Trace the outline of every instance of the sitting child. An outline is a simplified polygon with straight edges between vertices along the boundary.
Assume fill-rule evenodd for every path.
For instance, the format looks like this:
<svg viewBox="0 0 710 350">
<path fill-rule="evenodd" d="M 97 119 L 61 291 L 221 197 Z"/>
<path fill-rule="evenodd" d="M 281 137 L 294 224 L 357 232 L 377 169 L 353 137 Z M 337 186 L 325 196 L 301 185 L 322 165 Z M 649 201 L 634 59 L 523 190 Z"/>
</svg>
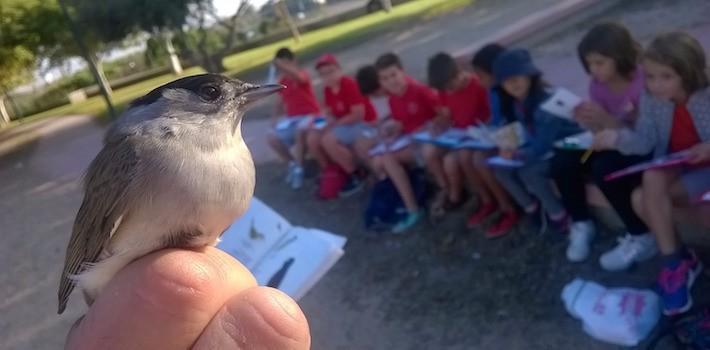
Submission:
<svg viewBox="0 0 710 350">
<path fill-rule="evenodd" d="M 359 160 L 373 170 L 371 162 L 370 150 L 377 144 L 377 129 L 379 124 L 386 120 L 391 116 L 387 94 L 380 84 L 376 68 L 372 65 L 367 65 L 359 69 L 356 74 L 356 79 L 361 92 L 369 101 L 373 107 L 375 112 L 375 116 L 374 120 L 369 121 L 363 131 L 356 140 L 354 146 L 355 152 Z"/>
<path fill-rule="evenodd" d="M 379 136 L 382 143 L 389 149 L 373 158 L 373 165 L 379 178 L 389 177 L 395 185 L 408 211 L 407 215 L 393 227 L 393 233 L 401 233 L 413 227 L 419 220 L 421 216 L 419 205 L 416 201 L 406 168 L 417 164 L 414 146 L 408 143 L 407 136 L 415 132 L 425 129 L 432 120 L 437 116 L 438 100 L 436 93 L 424 85 L 407 76 L 398 57 L 394 54 L 388 53 L 378 58 L 375 64 L 377 70 L 380 83 L 389 95 L 389 104 L 392 118 L 382 122 L 379 128 Z"/>
<path fill-rule="evenodd" d="M 327 123 L 322 129 L 312 133 L 312 137 L 309 140 L 309 149 L 320 158 L 319 163 L 324 167 L 329 160 L 340 166 L 348 175 L 350 180 L 340 192 L 341 197 L 348 196 L 362 189 L 362 183 L 355 174 L 357 166 L 352 148 L 364 129 L 366 123 L 375 120 L 375 110 L 368 100 L 361 93 L 356 81 L 343 73 L 334 55 L 325 54 L 316 62 L 316 69 L 324 83 L 324 100 L 326 108 Z"/>
<path fill-rule="evenodd" d="M 625 238 L 619 240 L 619 244 L 600 257 L 600 264 L 606 271 L 626 270 L 633 262 L 646 260 L 654 256 L 657 251 L 653 237 L 644 223 L 634 212 L 631 205 L 631 192 L 642 183 L 640 174 L 608 181 L 604 179 L 608 174 L 647 159 L 646 155 L 624 155 L 616 151 L 595 152 L 585 162 L 581 161 L 585 150 L 558 150 L 552 161 L 552 172 L 561 195 L 562 201 L 572 219 L 566 256 L 570 262 L 584 261 L 590 253 L 590 244 L 596 232 L 590 214 L 586 196 L 586 177 L 590 176 L 622 219 L 628 232 Z M 637 117 L 639 100 L 643 87 L 643 73 L 638 65 L 640 48 L 623 25 L 612 23 L 603 23 L 592 28 L 584 37 L 578 47 L 579 57 L 584 68 L 591 76 L 589 88 L 590 101 L 584 102 L 575 109 L 574 117 L 584 127 L 594 132 L 601 130 L 634 126 Z"/>
<path fill-rule="evenodd" d="M 689 310 L 692 305 L 690 290 L 702 267 L 696 255 L 680 243 L 673 226 L 673 205 L 694 201 L 710 188 L 710 94 L 710 83 L 706 70 L 706 57 L 702 47 L 697 40 L 685 33 L 676 32 L 660 35 L 655 38 L 643 55 L 643 65 L 647 92 L 641 97 L 640 116 L 634 128 L 608 129 L 595 135 L 594 146 L 600 150 L 614 149 L 626 154 L 646 154 L 650 152 L 656 157 L 683 151 L 688 152 L 688 165 L 644 171 L 642 185 L 633 195 L 634 207 L 654 234 L 663 259 L 663 266 L 658 278 L 658 286 L 662 298 L 663 310 L 666 315 L 675 315 Z"/>
<path fill-rule="evenodd" d="M 277 67 L 280 75 L 279 83 L 288 88 L 280 90 L 280 98 L 276 106 L 276 111 L 274 115 L 274 126 L 267 136 L 269 144 L 279 157 L 288 163 L 288 168 L 286 180 L 295 190 L 302 187 L 304 174 L 303 165 L 305 155 L 306 137 L 313 119 L 320 115 L 320 109 L 312 88 L 311 81 L 307 71 L 299 66 L 292 51 L 287 48 L 282 48 L 277 51 L 273 64 Z M 291 153 L 290 147 L 294 147 L 294 154 Z"/>
<path fill-rule="evenodd" d="M 520 49 L 512 49 L 500 54 L 494 63 L 493 70 L 498 86 L 495 90 L 499 97 L 501 114 L 508 123 L 519 122 L 525 131 L 525 141 L 519 149 L 500 149 L 500 157 L 521 161 L 522 167 L 496 167 L 495 175 L 537 227 L 549 218 L 557 232 L 566 231 L 569 221 L 565 210 L 556 194 L 550 177 L 549 168 L 554 142 L 568 136 L 582 131 L 575 123 L 542 110 L 540 106 L 549 96 L 542 79 L 542 74 L 533 63 L 527 50 Z"/>
</svg>

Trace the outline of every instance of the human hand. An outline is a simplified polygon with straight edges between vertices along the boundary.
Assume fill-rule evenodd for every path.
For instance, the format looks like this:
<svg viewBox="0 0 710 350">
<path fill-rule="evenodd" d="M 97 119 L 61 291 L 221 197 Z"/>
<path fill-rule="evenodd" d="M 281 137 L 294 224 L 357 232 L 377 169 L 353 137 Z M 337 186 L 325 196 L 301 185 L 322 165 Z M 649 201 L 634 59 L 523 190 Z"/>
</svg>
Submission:
<svg viewBox="0 0 710 350">
<path fill-rule="evenodd" d="M 448 120 L 444 118 L 436 118 L 430 123 L 429 130 L 430 134 L 433 136 L 437 136 L 445 132 L 450 126 L 450 124 Z"/>
<path fill-rule="evenodd" d="M 151 254 L 132 263 L 119 272 L 108 284 L 83 317 L 77 321 L 70 331 L 67 340 L 66 349 L 278 349 L 310 349 L 310 336 L 307 321 L 297 304 L 282 292 L 268 287 L 257 287 L 253 275 L 242 265 L 226 253 L 212 247 L 206 247 L 198 251 L 190 250 L 165 249 Z"/>
<path fill-rule="evenodd" d="M 710 162 L 710 143 L 700 143 L 687 150 L 689 158 L 688 162 L 691 164 L 698 164 L 703 163 Z"/>
<path fill-rule="evenodd" d="M 607 112 L 602 106 L 595 102 L 589 101 L 585 101 L 574 109 L 574 119 L 581 125 L 587 129 L 594 131 L 597 131 L 602 129 L 619 127 L 619 120 Z"/>
<path fill-rule="evenodd" d="M 515 158 L 516 150 L 510 149 L 505 149 L 503 148 L 499 150 L 499 155 L 501 158 L 508 159 L 510 160 Z"/>
<path fill-rule="evenodd" d="M 606 129 L 594 134 L 592 149 L 597 150 L 606 150 L 615 149 L 618 142 L 619 136 L 619 131 L 615 129 Z"/>
<path fill-rule="evenodd" d="M 399 132 L 399 124 L 395 121 L 391 119 L 388 119 L 381 124 L 379 130 L 381 138 L 386 139 L 395 139 Z"/>
</svg>

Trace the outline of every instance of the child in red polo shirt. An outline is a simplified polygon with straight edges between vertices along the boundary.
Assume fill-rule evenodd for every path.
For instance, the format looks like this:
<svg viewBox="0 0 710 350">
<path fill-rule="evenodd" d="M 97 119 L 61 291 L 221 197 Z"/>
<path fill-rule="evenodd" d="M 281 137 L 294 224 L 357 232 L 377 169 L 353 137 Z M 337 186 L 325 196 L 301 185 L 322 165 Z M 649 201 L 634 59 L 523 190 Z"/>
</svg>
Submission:
<svg viewBox="0 0 710 350">
<path fill-rule="evenodd" d="M 302 187 L 304 174 L 303 167 L 307 134 L 313 119 L 320 115 L 320 109 L 312 88 L 311 80 L 306 70 L 299 67 L 292 51 L 287 48 L 282 48 L 277 51 L 273 64 L 278 68 L 280 75 L 279 83 L 287 87 L 280 92 L 280 98 L 274 116 L 274 126 L 267 136 L 270 145 L 277 155 L 289 164 L 286 181 L 295 189 Z M 294 147 L 294 154 L 291 153 L 290 147 Z"/>
<path fill-rule="evenodd" d="M 516 210 L 506 192 L 495 178 L 494 174 L 486 167 L 475 167 L 474 159 L 483 160 L 490 156 L 488 151 L 468 149 L 451 149 L 429 145 L 426 161 L 434 164 L 429 167 L 435 167 L 446 176 L 440 181 L 445 185 L 431 209 L 433 213 L 444 211 L 449 208 L 455 207 L 463 201 L 461 175 L 463 174 L 470 190 L 477 194 L 480 203 L 478 209 L 468 220 L 468 226 L 478 226 L 500 208 L 504 214 L 499 218 L 499 222 L 506 222 L 505 226 L 495 223 L 489 227 L 488 231 L 507 231 L 517 222 L 507 217 L 517 217 Z M 491 112 L 487 91 L 475 76 L 461 69 L 453 57 L 445 53 L 440 53 L 429 59 L 428 74 L 430 84 L 439 91 L 441 102 L 448 118 L 451 129 L 456 134 L 465 134 L 466 128 L 489 122 Z"/>
<path fill-rule="evenodd" d="M 391 118 L 380 125 L 380 136 L 383 141 L 392 144 L 402 137 L 429 127 L 430 123 L 439 123 L 439 103 L 437 94 L 429 88 L 406 75 L 399 59 L 395 54 L 389 53 L 378 58 L 375 64 L 381 85 L 389 95 Z M 405 167 L 417 164 L 414 149 L 410 144 L 401 149 L 376 156 L 373 160 L 373 164 L 380 177 L 388 176 L 395 185 L 408 211 L 408 215 L 393 227 L 393 233 L 402 233 L 412 227 L 419 221 L 421 214 Z"/>
<path fill-rule="evenodd" d="M 362 95 L 356 81 L 350 77 L 344 75 L 335 57 L 330 54 L 325 54 L 316 61 L 316 68 L 324 84 L 324 98 L 328 123 L 322 131 L 313 134 L 321 141 L 308 146 L 313 149 L 318 148 L 318 153 L 323 153 L 335 163 L 339 165 L 349 176 L 350 180 L 340 192 L 341 197 L 349 196 L 359 191 L 362 187 L 362 183 L 357 176 L 353 176 L 357 168 L 352 148 L 364 129 L 364 122 L 370 122 L 376 118 L 374 109 L 367 98 Z"/>
</svg>

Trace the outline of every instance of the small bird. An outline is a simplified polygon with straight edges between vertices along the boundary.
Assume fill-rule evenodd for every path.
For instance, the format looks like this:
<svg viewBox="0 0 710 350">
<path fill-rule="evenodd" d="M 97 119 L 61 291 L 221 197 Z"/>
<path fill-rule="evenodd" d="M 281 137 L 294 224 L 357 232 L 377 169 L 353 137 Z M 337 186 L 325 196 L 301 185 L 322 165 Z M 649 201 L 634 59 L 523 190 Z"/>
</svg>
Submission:
<svg viewBox="0 0 710 350">
<path fill-rule="evenodd" d="M 84 179 L 85 195 L 75 220 L 67 250 L 58 293 L 58 314 L 64 311 L 70 294 L 77 284 L 82 290 L 89 306 L 115 274 L 132 261 L 154 251 L 167 247 L 193 248 L 216 244 L 222 234 L 247 208 L 255 187 L 255 169 L 251 155 L 241 135 L 241 123 L 244 112 L 253 102 L 281 90 L 283 85 L 273 84 L 259 86 L 214 74 L 204 74 L 182 78 L 159 87 L 132 102 L 128 109 L 106 132 L 103 147 L 89 166 Z"/>
</svg>

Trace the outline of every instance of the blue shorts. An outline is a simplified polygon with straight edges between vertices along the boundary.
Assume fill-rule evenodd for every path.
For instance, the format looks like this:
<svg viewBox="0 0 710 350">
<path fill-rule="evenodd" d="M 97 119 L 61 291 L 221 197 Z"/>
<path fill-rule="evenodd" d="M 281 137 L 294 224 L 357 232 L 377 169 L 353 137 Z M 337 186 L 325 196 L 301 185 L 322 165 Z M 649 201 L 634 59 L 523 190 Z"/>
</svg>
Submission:
<svg viewBox="0 0 710 350">
<path fill-rule="evenodd" d="M 295 145 L 297 135 L 299 131 L 306 129 L 315 116 L 303 115 L 301 116 L 290 116 L 281 118 L 276 124 L 272 131 L 282 143 L 290 147 Z"/>
<path fill-rule="evenodd" d="M 363 123 L 354 123 L 356 124 L 343 125 L 339 125 L 332 128 L 331 131 L 335 137 L 338 142 L 342 144 L 347 146 L 351 146 L 357 139 L 361 137 L 366 127 Z"/>
</svg>

